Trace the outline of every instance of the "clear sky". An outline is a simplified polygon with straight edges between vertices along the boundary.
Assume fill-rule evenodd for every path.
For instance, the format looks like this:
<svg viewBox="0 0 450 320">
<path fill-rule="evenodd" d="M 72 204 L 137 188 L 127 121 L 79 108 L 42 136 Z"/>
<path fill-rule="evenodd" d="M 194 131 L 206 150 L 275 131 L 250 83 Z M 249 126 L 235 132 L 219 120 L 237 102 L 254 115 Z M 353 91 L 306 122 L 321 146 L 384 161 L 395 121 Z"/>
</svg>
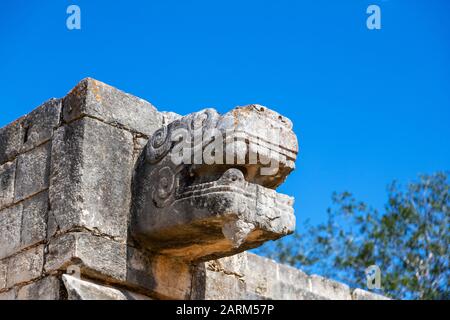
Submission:
<svg viewBox="0 0 450 320">
<path fill-rule="evenodd" d="M 310 218 L 313 223 L 323 221 L 332 191 L 352 191 L 357 197 L 378 207 L 382 206 L 386 196 L 385 187 L 395 177 L 402 182 L 414 179 L 418 174 L 450 169 L 450 1 L 446 0 L 351 0 L 265 1 L 261 0 L 123 1 L 80 0 L 64 1 L 1 0 L 0 8 L 0 126 L 7 124 L 52 97 L 63 97 L 81 78 L 92 77 L 148 100 L 160 109 L 186 114 L 207 107 L 215 107 L 222 113 L 238 105 L 257 103 L 265 105 L 292 119 L 301 148 L 295 171 L 280 190 L 296 197 L 296 212 L 299 219 Z M 366 9 L 370 3 L 381 7 L 381 30 L 368 30 L 366 26 Z M 81 7 L 81 30 L 66 29 L 66 9 L 71 3 Z"/>
</svg>

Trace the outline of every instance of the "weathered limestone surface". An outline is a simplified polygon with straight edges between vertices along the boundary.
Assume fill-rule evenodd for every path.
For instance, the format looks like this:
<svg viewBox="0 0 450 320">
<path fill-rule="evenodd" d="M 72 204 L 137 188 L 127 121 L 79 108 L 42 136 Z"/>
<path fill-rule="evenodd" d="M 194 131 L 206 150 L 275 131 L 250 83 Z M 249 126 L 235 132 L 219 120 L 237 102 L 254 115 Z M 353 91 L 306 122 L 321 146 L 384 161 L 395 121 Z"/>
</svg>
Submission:
<svg viewBox="0 0 450 320">
<path fill-rule="evenodd" d="M 66 234 L 56 237 L 49 242 L 45 266 L 44 267 L 46 272 L 51 272 L 57 270 L 66 271 L 69 266 L 74 265 L 80 265 L 83 269 L 83 271 L 94 276 L 106 279 L 110 278 L 119 281 L 126 281 L 126 245 L 115 241 L 88 233 L 84 232 L 75 232 Z"/>
<path fill-rule="evenodd" d="M 18 254 L 9 258 L 8 260 L 6 280 L 7 280 L 7 287 L 11 287 L 17 284 L 27 282 L 38 278 L 42 275 L 44 258 L 44 248 L 43 244 Z"/>
<path fill-rule="evenodd" d="M 0 290 L 7 288 L 7 283 L 6 279 L 7 273 L 7 265 L 5 262 L 1 262 L 0 260 Z"/>
<path fill-rule="evenodd" d="M 13 160 L 20 151 L 23 144 L 24 138 L 23 139 L 24 132 L 22 124 L 22 119 L 19 119 L 14 122 L 0 129 L 0 164 Z"/>
<path fill-rule="evenodd" d="M 68 300 L 150 300 L 150 298 L 140 294 L 131 292 L 127 290 L 121 289 L 116 289 L 112 287 L 104 286 L 94 283 L 88 281 L 84 281 L 75 277 L 67 275 L 63 275 L 62 279 L 63 279 L 65 287 L 67 288 L 68 296 Z"/>
<path fill-rule="evenodd" d="M 14 161 L 12 162 L 6 163 L 0 166 L 0 209 L 12 204 L 14 200 L 14 187 L 16 167 L 16 162 Z"/>
<path fill-rule="evenodd" d="M 15 201 L 20 201 L 48 188 L 49 180 L 50 158 L 50 154 L 51 146 L 49 142 L 21 155 L 17 158 L 17 165 L 15 195 Z"/>
<path fill-rule="evenodd" d="M 57 277 L 51 276 L 42 279 L 38 281 L 24 286 L 19 289 L 17 293 L 17 300 L 59 300 L 61 296 L 60 297 L 61 283 Z"/>
<path fill-rule="evenodd" d="M 0 243 L 3 243 L 0 247 L 0 259 L 7 257 L 22 249 L 38 243 L 42 242 L 46 239 L 47 225 L 48 197 L 48 193 L 45 191 L 12 206 L 2 210 L 0 214 Z"/>
<path fill-rule="evenodd" d="M 156 110 L 150 103 L 95 80 L 88 78 L 83 80 L 63 98 L 49 100 L 27 115 L 0 129 L 0 299 L 115 299 L 119 300 L 154 299 L 378 299 L 385 298 L 359 289 L 352 292 L 348 286 L 315 275 L 309 276 L 299 270 L 244 252 L 269 240 L 275 240 L 294 231 L 293 198 L 274 191 L 294 168 L 298 146 L 290 120 L 267 108 L 257 105 L 238 107 L 222 115 L 211 108 L 184 116 Z M 190 161 L 174 162 L 172 156 L 180 152 L 180 146 L 189 146 L 193 152 Z M 181 128 L 186 134 L 184 144 L 172 139 Z M 210 155 L 214 162 L 202 157 L 198 163 L 198 154 Z M 223 138 L 223 143 L 213 144 Z"/>
<path fill-rule="evenodd" d="M 191 292 L 192 271 L 191 266 L 168 257 L 145 254 L 136 249 L 119 242 L 86 232 L 75 232 L 62 235 L 53 239 L 49 242 L 44 271 L 48 273 L 65 272 L 75 265 L 83 274 L 101 281 L 106 281 L 128 286 L 142 292 L 145 292 L 155 297 L 166 299 L 189 299 Z"/>
<path fill-rule="evenodd" d="M 127 236 L 127 224 L 131 195 L 130 191 L 131 186 L 133 147 L 133 137 L 130 132 L 116 128 L 91 118 L 83 118 L 68 125 L 62 126 L 56 131 L 53 143 L 52 154 L 50 200 L 52 211 L 52 215 L 56 221 L 57 229 L 64 231 L 77 227 L 84 227 L 90 230 L 94 230 L 114 238 L 125 240 Z"/>
<path fill-rule="evenodd" d="M 21 236 L 21 247 L 24 248 L 46 240 L 47 231 L 48 209 L 48 192 L 44 191 L 28 199 L 23 202 L 22 213 Z"/>
<path fill-rule="evenodd" d="M 30 150 L 51 139 L 53 134 L 53 130 L 59 126 L 61 121 L 61 99 L 51 99 L 36 109 L 24 118 L 23 125 L 24 133 L 22 151 L 23 152 Z"/>
<path fill-rule="evenodd" d="M 51 139 L 53 133 L 53 129 L 60 125 L 61 101 L 58 99 L 51 99 L 27 115 L 22 117 L 4 128 L 0 128 L 0 164 L 13 160 L 19 153 L 25 152 Z"/>
<path fill-rule="evenodd" d="M 7 257 L 14 253 L 20 249 L 20 235 L 21 231 L 22 211 L 22 204 L 18 204 L 16 205 L 2 210 L 0 216 L 0 259 Z"/>
<path fill-rule="evenodd" d="M 88 116 L 99 119 L 109 124 L 120 126 L 139 133 L 147 135 L 151 135 L 162 123 L 163 115 L 156 110 L 149 102 L 123 92 L 115 88 L 98 81 L 90 78 L 85 78 L 63 99 L 64 121 L 69 122 L 84 116 Z"/>
<path fill-rule="evenodd" d="M 352 292 L 352 296 L 353 300 L 389 300 L 387 297 L 374 293 L 357 288 Z"/>
<path fill-rule="evenodd" d="M 6 291 L 0 292 L 0 300 L 16 300 L 17 294 L 16 290 L 14 287 L 13 289 Z"/>
<path fill-rule="evenodd" d="M 311 291 L 316 294 L 320 296 L 326 297 L 332 300 L 351 300 L 350 289 L 347 285 L 316 275 L 311 275 L 310 277 L 311 287 Z"/>
<path fill-rule="evenodd" d="M 206 289 L 203 293 L 203 299 L 278 299 L 315 300 L 364 300 L 387 299 L 387 298 L 358 288 L 352 292 L 347 285 L 315 275 L 308 275 L 300 270 L 284 265 L 279 264 L 271 260 L 246 252 L 237 255 L 207 262 L 205 272 L 203 276 Z"/>
</svg>

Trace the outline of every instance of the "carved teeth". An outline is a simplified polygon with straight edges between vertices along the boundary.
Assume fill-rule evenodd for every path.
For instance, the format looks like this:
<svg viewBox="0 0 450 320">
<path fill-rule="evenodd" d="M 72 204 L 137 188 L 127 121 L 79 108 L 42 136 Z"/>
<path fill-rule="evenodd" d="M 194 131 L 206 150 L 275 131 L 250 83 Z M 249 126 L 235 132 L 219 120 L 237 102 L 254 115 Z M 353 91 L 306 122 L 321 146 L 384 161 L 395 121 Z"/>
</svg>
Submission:
<svg viewBox="0 0 450 320">
<path fill-rule="evenodd" d="M 254 230 L 255 226 L 251 223 L 246 222 L 238 219 L 239 220 L 233 220 L 224 224 L 222 228 L 222 232 L 226 238 L 232 242 L 234 248 L 238 248 L 246 239 L 250 232 Z"/>
<path fill-rule="evenodd" d="M 292 207 L 294 201 L 293 197 L 277 192 L 274 190 L 255 184 L 245 181 L 241 170 L 232 168 L 226 171 L 218 181 L 203 183 L 187 187 L 182 193 L 177 194 L 176 198 L 177 200 L 199 196 L 204 196 L 209 193 L 224 192 L 235 192 L 252 199 L 256 199 L 258 196 L 258 200 L 265 204 L 271 199 L 272 203 L 278 206 L 285 207 L 286 210 Z"/>
</svg>

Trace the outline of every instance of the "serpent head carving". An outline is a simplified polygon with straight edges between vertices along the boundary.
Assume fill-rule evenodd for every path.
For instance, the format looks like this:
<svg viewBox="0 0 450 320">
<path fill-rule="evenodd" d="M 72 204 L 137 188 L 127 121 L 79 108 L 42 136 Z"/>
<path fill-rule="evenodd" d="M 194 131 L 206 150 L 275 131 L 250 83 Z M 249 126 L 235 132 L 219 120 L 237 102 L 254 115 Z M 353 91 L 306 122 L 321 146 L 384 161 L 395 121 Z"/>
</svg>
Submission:
<svg viewBox="0 0 450 320">
<path fill-rule="evenodd" d="M 292 197 L 278 193 L 274 189 L 279 186 L 294 168 L 298 150 L 297 139 L 292 130 L 292 123 L 286 118 L 273 111 L 257 104 L 243 107 L 238 107 L 222 115 L 213 109 L 207 109 L 181 117 L 157 130 L 150 138 L 139 160 L 134 174 L 131 234 L 140 243 L 151 250 L 192 260 L 204 260 L 231 255 L 241 251 L 256 247 L 269 240 L 273 240 L 293 232 L 295 225 Z"/>
</svg>

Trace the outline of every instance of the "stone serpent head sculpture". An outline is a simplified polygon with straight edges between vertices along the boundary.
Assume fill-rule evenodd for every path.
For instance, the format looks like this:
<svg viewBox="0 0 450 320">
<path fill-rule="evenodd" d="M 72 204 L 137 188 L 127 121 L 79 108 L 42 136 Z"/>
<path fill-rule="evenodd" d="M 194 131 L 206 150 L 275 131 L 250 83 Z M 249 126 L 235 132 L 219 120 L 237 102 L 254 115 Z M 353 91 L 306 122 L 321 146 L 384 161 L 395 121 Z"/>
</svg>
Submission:
<svg viewBox="0 0 450 320">
<path fill-rule="evenodd" d="M 150 138 L 142 153 L 135 170 L 133 184 L 133 199 L 131 221 L 131 235 L 143 246 L 153 251 L 190 260 L 200 261 L 227 256 L 259 246 L 266 241 L 276 239 L 293 232 L 295 228 L 295 217 L 293 211 L 293 198 L 276 192 L 275 188 L 281 184 L 293 169 L 298 149 L 297 138 L 293 132 L 290 120 L 267 108 L 257 105 L 243 106 L 221 115 L 213 109 L 207 109 L 181 117 L 157 130 Z"/>
</svg>

